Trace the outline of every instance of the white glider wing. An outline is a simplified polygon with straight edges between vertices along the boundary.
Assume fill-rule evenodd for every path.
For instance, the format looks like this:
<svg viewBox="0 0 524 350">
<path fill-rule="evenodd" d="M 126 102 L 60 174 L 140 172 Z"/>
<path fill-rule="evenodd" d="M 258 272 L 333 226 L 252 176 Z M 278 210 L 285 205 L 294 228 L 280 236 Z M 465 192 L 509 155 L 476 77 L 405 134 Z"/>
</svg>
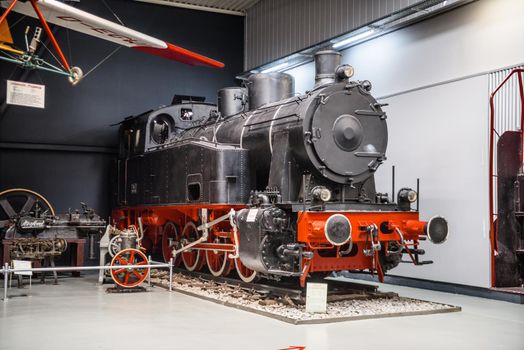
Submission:
<svg viewBox="0 0 524 350">
<path fill-rule="evenodd" d="M 30 0 L 25 2 L 18 1 L 13 10 L 22 14 L 33 17 L 38 18 L 37 14 L 33 8 L 33 4 L 37 6 L 47 21 L 57 25 L 102 39 L 140 51 L 159 56 L 186 64 L 198 66 L 204 66 L 216 68 L 220 68 L 225 67 L 223 63 L 175 45 L 171 44 L 129 28 L 83 11 L 55 0 Z M 11 5 L 12 0 L 0 0 L 0 6 L 7 8 Z"/>
</svg>

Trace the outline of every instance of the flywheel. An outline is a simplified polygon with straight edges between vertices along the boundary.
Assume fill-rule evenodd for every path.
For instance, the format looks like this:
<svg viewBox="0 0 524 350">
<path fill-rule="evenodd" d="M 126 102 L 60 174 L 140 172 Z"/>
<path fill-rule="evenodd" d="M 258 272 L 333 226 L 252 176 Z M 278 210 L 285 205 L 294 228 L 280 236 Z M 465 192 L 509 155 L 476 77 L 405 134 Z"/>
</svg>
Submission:
<svg viewBox="0 0 524 350">
<path fill-rule="evenodd" d="M 53 207 L 47 199 L 42 195 L 32 190 L 21 188 L 13 188 L 0 192 L 0 229 L 7 227 L 13 222 L 13 219 L 26 215 L 37 217 L 44 213 L 52 215 L 56 215 Z"/>
</svg>

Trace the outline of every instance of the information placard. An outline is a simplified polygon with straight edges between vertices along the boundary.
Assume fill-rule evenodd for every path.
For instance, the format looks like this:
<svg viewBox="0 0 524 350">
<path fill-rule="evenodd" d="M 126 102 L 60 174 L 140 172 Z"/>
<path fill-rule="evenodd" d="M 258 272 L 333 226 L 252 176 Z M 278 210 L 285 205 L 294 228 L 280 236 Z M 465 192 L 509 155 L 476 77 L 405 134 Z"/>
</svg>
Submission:
<svg viewBox="0 0 524 350">
<path fill-rule="evenodd" d="M 38 108 L 45 108 L 45 85 L 33 84 L 23 82 L 7 80 L 7 91 L 6 102 L 7 104 L 31 107 Z"/>
<path fill-rule="evenodd" d="M 32 268 L 32 266 L 31 261 L 17 260 L 12 260 L 13 264 L 13 268 L 16 270 L 17 269 L 28 269 Z M 15 272 L 14 271 L 15 275 L 19 275 L 32 276 L 32 271 L 21 271 L 19 272 Z"/>
<path fill-rule="evenodd" d="M 258 214 L 258 209 L 250 209 L 247 216 L 246 221 L 247 222 L 255 222 L 257 214 Z"/>
<path fill-rule="evenodd" d="M 323 283 L 307 283 L 306 296 L 306 312 L 311 313 L 327 313 L 327 294 L 328 288 L 327 284 Z"/>
</svg>

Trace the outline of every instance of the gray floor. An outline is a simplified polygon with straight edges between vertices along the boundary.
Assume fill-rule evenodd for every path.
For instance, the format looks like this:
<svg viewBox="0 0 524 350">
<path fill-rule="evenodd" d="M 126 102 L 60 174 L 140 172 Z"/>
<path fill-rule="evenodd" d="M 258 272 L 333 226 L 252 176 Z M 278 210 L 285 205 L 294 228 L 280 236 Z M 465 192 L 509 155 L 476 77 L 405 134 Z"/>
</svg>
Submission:
<svg viewBox="0 0 524 350">
<path fill-rule="evenodd" d="M 156 288 L 147 293 L 120 295 L 104 293 L 106 287 L 95 286 L 95 275 L 82 278 L 65 278 L 60 280 L 60 285 L 33 285 L 30 297 L 11 297 L 7 303 L 1 303 L 0 334 L 0 349 L 113 349 L 281 349 L 293 345 L 304 345 L 307 350 L 320 349 L 389 349 L 524 349 L 524 306 L 503 302 L 396 286 L 381 285 L 381 290 L 391 290 L 406 296 L 463 306 L 463 312 L 456 313 L 356 321 L 328 324 L 294 326 L 264 317 Z M 12 296 L 22 293 L 15 288 L 9 291 Z"/>
</svg>

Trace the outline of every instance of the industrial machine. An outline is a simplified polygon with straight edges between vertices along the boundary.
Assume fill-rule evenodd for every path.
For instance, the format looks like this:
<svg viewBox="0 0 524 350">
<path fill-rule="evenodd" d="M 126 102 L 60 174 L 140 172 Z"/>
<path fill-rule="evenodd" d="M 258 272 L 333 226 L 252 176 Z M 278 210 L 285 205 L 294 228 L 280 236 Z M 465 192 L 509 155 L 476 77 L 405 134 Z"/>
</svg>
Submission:
<svg viewBox="0 0 524 350">
<path fill-rule="evenodd" d="M 100 241 L 100 266 L 105 266 L 109 264 L 114 267 L 122 265 L 122 269 L 111 269 L 108 274 L 104 270 L 100 270 L 99 275 L 99 284 L 104 283 L 106 275 L 110 275 L 117 287 L 124 288 L 132 288 L 137 287 L 145 280 L 149 273 L 149 268 L 142 268 L 138 267 L 132 268 L 125 266 L 134 265 L 146 265 L 149 263 L 148 259 L 142 251 L 140 244 L 142 237 L 135 225 L 128 228 L 120 230 L 110 225 L 108 225 L 106 230 Z M 110 264 L 107 259 L 110 258 Z"/>
<path fill-rule="evenodd" d="M 25 259 L 36 260 L 43 260 L 49 257 L 53 257 L 61 255 L 67 248 L 67 243 L 65 239 L 59 238 L 48 239 L 34 238 L 19 238 L 13 240 L 10 246 L 10 257 L 13 259 L 17 259 L 21 260 Z"/>
<path fill-rule="evenodd" d="M 252 281 L 258 277 L 277 279 L 284 277 L 299 278 L 303 286 L 308 276 L 325 276 L 333 271 L 350 270 L 367 270 L 383 279 L 384 272 L 398 265 L 405 254 L 416 266 L 432 262 L 419 260 L 424 253 L 419 242 L 427 239 L 437 244 L 444 243 L 448 234 L 448 222 L 439 216 L 422 221 L 414 207 L 418 192 L 409 188 L 401 188 L 396 195 L 377 192 L 373 175 L 386 159 L 388 135 L 384 106 L 371 95 L 372 84 L 368 81 L 352 81 L 353 67 L 340 64 L 340 53 L 333 51 L 322 51 L 315 54 L 316 75 L 314 88 L 302 95 L 295 95 L 293 77 L 283 73 L 252 74 L 243 86 L 221 89 L 218 94 L 218 107 L 198 98 L 183 96 L 175 98 L 173 105 L 128 118 L 122 122 L 120 129 L 120 148 L 113 215 L 114 224 L 121 229 L 137 224 L 139 217 L 144 225 L 143 247 L 152 252 L 160 251 L 167 262 L 174 255 L 176 264 L 183 264 L 187 270 L 199 270 L 205 267 L 215 276 L 226 275 L 235 269 L 242 281 Z"/>
<path fill-rule="evenodd" d="M 65 251 L 69 242 L 78 245 L 78 250 L 81 250 L 77 257 L 76 265 L 83 265 L 83 251 L 86 237 L 89 243 L 89 256 L 92 260 L 95 256 L 95 245 L 96 241 L 105 228 L 106 223 L 93 209 L 81 202 L 82 210 L 71 210 L 67 213 L 57 214 L 49 201 L 40 194 L 27 189 L 10 189 L 0 193 L 0 233 L 2 238 L 4 262 L 9 262 L 11 258 L 24 259 L 42 259 L 48 256 L 58 256 Z"/>
</svg>

